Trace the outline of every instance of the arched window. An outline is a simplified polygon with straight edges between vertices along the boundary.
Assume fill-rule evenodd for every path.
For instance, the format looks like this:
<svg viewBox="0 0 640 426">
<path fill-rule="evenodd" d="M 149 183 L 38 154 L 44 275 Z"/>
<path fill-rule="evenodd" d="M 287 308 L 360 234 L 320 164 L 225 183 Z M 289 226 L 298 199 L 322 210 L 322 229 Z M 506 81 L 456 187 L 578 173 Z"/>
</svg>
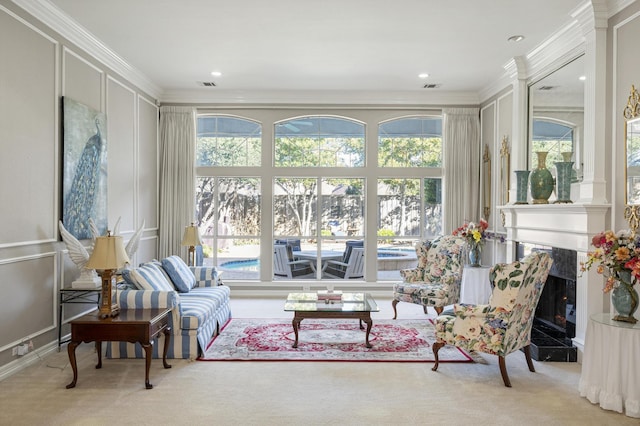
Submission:
<svg viewBox="0 0 640 426">
<path fill-rule="evenodd" d="M 364 167 L 365 128 L 363 123 L 338 117 L 322 116 L 306 116 L 286 120 L 275 124 L 275 146 L 274 167 Z"/>
<path fill-rule="evenodd" d="M 378 140 L 378 167 L 442 167 L 442 121 L 440 117 L 408 117 L 384 122 L 379 125 Z"/>
<path fill-rule="evenodd" d="M 198 118 L 196 219 L 203 240 L 204 264 L 218 266 L 226 281 L 267 282 L 275 283 L 292 280 L 309 282 L 342 279 L 339 274 L 326 271 L 348 259 L 349 247 L 359 247 L 358 253 L 364 252 L 364 263 L 358 263 L 360 270 L 348 276 L 350 282 L 375 282 L 401 279 L 399 269 L 411 267 L 416 261 L 414 247 L 416 240 L 435 237 L 441 233 L 442 205 L 441 201 L 442 159 L 441 116 L 400 116 L 396 111 L 354 108 L 345 116 L 323 114 L 322 109 L 299 109 L 297 114 L 286 108 L 249 108 L 202 113 Z M 280 245 L 287 245 L 287 252 L 283 254 Z"/>
<path fill-rule="evenodd" d="M 197 143 L 196 166 L 259 166 L 261 158 L 261 125 L 253 121 L 234 117 L 212 115 L 214 116 L 199 116 L 197 123 Z"/>
</svg>

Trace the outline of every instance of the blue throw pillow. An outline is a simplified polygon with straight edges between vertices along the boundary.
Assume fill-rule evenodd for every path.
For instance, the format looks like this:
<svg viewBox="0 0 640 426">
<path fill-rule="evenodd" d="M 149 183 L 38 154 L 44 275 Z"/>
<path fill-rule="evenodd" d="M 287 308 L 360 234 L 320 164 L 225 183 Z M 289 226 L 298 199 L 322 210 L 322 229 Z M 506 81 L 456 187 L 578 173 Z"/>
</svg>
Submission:
<svg viewBox="0 0 640 426">
<path fill-rule="evenodd" d="M 196 283 L 195 275 L 191 271 L 184 261 L 178 256 L 174 255 L 161 260 L 163 268 L 169 276 L 175 287 L 179 292 L 188 293 L 191 289 L 195 287 Z"/>
<path fill-rule="evenodd" d="M 147 264 L 138 268 L 131 270 L 128 275 L 130 280 L 133 282 L 136 287 L 142 290 L 175 291 L 170 282 L 168 282 L 160 268 L 153 264 Z"/>
</svg>

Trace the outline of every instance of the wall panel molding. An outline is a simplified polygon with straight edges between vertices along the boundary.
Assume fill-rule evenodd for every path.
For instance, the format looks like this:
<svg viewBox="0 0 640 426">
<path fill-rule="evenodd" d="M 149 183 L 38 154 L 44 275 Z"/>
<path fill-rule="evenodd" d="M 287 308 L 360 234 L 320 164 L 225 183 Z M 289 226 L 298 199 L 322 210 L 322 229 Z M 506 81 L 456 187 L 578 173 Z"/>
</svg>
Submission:
<svg viewBox="0 0 640 426">
<path fill-rule="evenodd" d="M 57 319 L 56 315 L 58 280 L 58 252 L 46 252 L 46 253 L 3 259 L 0 260 L 0 271 L 7 265 L 17 265 L 24 262 L 33 262 L 34 266 L 29 266 L 25 268 L 30 270 L 35 273 L 41 272 L 38 261 L 45 259 L 51 260 L 49 274 L 52 278 L 51 290 L 49 303 L 50 305 L 50 322 L 41 324 L 31 324 L 18 318 L 13 318 L 13 324 L 6 324 L 14 329 L 18 323 L 25 328 L 16 332 L 6 342 L 0 341 L 0 352 L 8 350 L 22 342 L 30 340 L 43 334 L 57 329 Z M 31 302 L 37 301 L 41 302 L 44 297 L 41 292 L 28 295 L 33 296 L 30 301 L 23 298 L 6 298 L 10 303 Z M 7 294 L 9 285 L 23 286 L 30 278 L 25 276 L 22 281 L 18 280 L 11 284 L 5 281 L 0 289 L 3 293 Z M 33 311 L 38 311 L 39 306 L 27 306 L 23 310 L 28 317 Z M 43 307 L 48 304 L 44 299 Z M 37 274 L 33 278 L 38 279 Z"/>
<path fill-rule="evenodd" d="M 162 90 L 145 75 L 122 58 L 91 33 L 69 17 L 55 5 L 46 0 L 14 0 L 12 1 L 25 10 L 79 47 L 152 96 L 157 97 Z"/>
<path fill-rule="evenodd" d="M 7 140 L 0 141 L 7 144 L 4 154 L 12 161 L 3 164 L 0 174 L 0 180 L 20 180 L 20 185 L 9 186 L 3 196 L 4 202 L 0 209 L 0 217 L 13 226 L 0 238 L 0 248 L 6 248 L 56 242 L 58 238 L 56 223 L 59 207 L 58 182 L 59 128 L 58 96 L 59 90 L 59 42 L 43 31 L 5 7 L 0 5 L 0 13 L 7 22 L 16 24 L 18 39 L 4 46 L 9 48 L 3 51 L 3 59 L 7 63 L 2 68 L 0 79 L 11 80 L 12 90 L 7 91 L 6 108 L 2 108 L 3 116 L 0 122 Z M 52 125 L 53 132 L 44 132 L 39 128 L 25 125 L 27 118 L 39 114 L 43 123 Z M 37 168 L 48 176 L 43 180 L 28 171 L 31 166 Z M 35 158 L 29 151 L 37 143 L 41 144 L 41 154 Z M 38 215 L 25 216 L 21 210 L 38 212 Z M 15 66 L 25 65 L 25 71 L 17 72 Z M 0 30 L 7 31 L 14 27 L 10 23 Z M 24 199 L 24 192 L 31 193 L 31 197 Z M 14 107 L 8 108 L 9 103 L 16 101 Z M 5 128 L 4 119 L 11 123 Z M 9 39 L 9 33 L 1 36 Z M 19 98 L 14 97 L 14 93 L 19 93 Z M 25 231 L 18 234 L 18 228 Z"/>
</svg>

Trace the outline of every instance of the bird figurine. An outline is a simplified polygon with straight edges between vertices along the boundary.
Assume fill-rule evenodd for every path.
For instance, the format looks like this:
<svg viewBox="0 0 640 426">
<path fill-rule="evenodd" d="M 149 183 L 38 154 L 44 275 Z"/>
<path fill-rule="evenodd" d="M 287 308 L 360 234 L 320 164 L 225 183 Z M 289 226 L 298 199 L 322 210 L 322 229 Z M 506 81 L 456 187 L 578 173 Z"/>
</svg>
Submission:
<svg viewBox="0 0 640 426">
<path fill-rule="evenodd" d="M 59 228 L 62 238 L 66 245 L 70 257 L 80 271 L 80 276 L 72 282 L 72 288 L 77 289 L 90 289 L 99 288 L 101 285 L 101 280 L 94 269 L 89 269 L 85 267 L 90 255 L 93 250 L 93 246 L 95 242 L 95 235 L 93 236 L 91 246 L 88 251 L 78 239 L 71 234 L 64 226 L 61 220 L 59 223 Z"/>
</svg>

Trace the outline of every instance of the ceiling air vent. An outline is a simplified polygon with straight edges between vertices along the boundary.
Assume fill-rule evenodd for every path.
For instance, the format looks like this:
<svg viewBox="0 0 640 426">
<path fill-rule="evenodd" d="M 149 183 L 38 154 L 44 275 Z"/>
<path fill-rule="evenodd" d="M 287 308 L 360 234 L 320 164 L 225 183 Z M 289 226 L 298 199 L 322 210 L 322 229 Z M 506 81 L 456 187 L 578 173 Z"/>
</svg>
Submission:
<svg viewBox="0 0 640 426">
<path fill-rule="evenodd" d="M 538 90 L 543 91 L 547 91 L 552 90 L 556 88 L 556 86 L 552 86 L 546 85 L 548 86 L 542 86 L 538 88 Z"/>
<path fill-rule="evenodd" d="M 206 87 L 216 87 L 216 84 L 213 82 L 198 82 L 199 85 Z"/>
<path fill-rule="evenodd" d="M 439 88 L 441 85 L 442 84 L 428 83 L 424 85 L 423 88 L 428 89 L 432 89 Z"/>
</svg>

